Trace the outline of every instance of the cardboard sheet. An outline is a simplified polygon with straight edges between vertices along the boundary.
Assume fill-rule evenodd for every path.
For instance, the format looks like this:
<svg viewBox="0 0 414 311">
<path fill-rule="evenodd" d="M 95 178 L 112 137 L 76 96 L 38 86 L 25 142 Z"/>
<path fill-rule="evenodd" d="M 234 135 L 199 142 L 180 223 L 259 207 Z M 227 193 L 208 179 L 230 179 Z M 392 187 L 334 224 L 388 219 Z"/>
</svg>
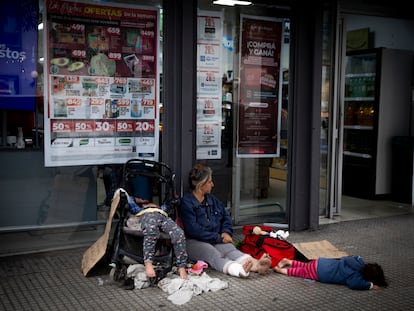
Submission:
<svg viewBox="0 0 414 311">
<path fill-rule="evenodd" d="M 295 248 L 299 251 L 308 259 L 316 259 L 320 257 L 333 258 L 338 258 L 349 255 L 347 253 L 338 249 L 327 240 L 322 240 L 320 241 L 310 242 L 298 243 L 294 243 Z"/>
<path fill-rule="evenodd" d="M 90 247 L 87 249 L 83 255 L 81 267 L 82 272 L 84 276 L 87 276 L 88 272 L 98 263 L 100 259 L 102 259 L 106 252 L 109 239 L 109 234 L 110 234 L 113 217 L 120 200 L 120 190 L 118 189 L 115 193 L 112 202 L 110 211 L 104 232 L 102 236 Z"/>
</svg>

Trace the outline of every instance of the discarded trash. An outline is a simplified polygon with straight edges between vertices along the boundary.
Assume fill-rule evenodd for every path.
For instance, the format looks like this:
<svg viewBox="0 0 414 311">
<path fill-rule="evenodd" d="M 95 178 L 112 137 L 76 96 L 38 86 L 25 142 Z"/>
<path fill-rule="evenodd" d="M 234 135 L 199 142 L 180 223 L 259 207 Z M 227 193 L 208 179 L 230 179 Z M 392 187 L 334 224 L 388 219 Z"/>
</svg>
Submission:
<svg viewBox="0 0 414 311">
<path fill-rule="evenodd" d="M 97 279 L 97 284 L 98 286 L 102 286 L 109 285 L 111 283 L 109 279 L 103 279 L 99 277 Z"/>
</svg>

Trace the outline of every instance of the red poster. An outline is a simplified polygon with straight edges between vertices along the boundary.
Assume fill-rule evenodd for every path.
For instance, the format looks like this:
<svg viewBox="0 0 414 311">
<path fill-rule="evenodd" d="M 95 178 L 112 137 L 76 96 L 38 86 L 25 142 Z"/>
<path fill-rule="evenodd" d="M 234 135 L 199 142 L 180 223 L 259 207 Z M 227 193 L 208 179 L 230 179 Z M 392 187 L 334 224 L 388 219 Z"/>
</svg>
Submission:
<svg viewBox="0 0 414 311">
<path fill-rule="evenodd" d="M 242 17 L 241 23 L 240 60 L 239 117 L 238 136 L 238 148 L 237 153 L 239 157 L 269 157 L 277 155 L 278 125 L 278 116 L 281 96 L 279 88 L 280 84 L 280 68 L 282 33 L 282 22 L 270 19 L 259 19 L 248 17 Z"/>
</svg>

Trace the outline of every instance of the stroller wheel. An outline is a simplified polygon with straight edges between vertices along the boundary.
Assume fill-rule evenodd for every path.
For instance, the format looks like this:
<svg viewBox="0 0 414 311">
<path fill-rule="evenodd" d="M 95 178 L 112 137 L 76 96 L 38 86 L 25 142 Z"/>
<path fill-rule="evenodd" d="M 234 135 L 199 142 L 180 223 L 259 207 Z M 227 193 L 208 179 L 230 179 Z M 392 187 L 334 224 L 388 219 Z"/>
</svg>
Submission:
<svg viewBox="0 0 414 311">
<path fill-rule="evenodd" d="M 109 279 L 116 282 L 120 280 L 118 278 L 119 274 L 118 269 L 115 267 L 113 267 L 110 271 L 109 275 Z"/>
<path fill-rule="evenodd" d="M 110 270 L 109 277 L 112 280 L 116 282 L 118 282 L 124 280 L 126 275 L 126 268 L 127 267 L 123 266 L 119 269 L 118 267 L 114 267 Z"/>
</svg>

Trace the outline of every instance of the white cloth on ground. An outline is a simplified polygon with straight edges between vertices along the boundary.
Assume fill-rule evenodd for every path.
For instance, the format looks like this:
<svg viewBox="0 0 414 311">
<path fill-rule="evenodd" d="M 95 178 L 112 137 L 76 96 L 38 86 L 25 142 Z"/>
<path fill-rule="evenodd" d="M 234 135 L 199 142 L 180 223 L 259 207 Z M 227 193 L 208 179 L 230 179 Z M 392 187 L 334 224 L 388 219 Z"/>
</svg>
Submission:
<svg viewBox="0 0 414 311">
<path fill-rule="evenodd" d="M 188 275 L 188 279 L 184 280 L 175 275 L 168 275 L 158 283 L 158 287 L 169 294 L 168 299 L 173 303 L 179 305 L 183 304 L 187 302 L 191 299 L 193 295 L 199 295 L 204 292 L 213 291 L 217 291 L 228 287 L 228 282 L 221 280 L 217 278 L 212 278 L 204 272 L 199 276 L 192 275 Z"/>
<path fill-rule="evenodd" d="M 177 275 L 175 273 L 169 272 L 166 277 L 158 282 L 158 287 L 168 294 L 168 300 L 177 305 L 181 305 L 191 300 L 194 295 L 199 295 L 205 292 L 211 291 L 214 292 L 223 289 L 228 288 L 228 282 L 220 280 L 219 278 L 211 278 L 205 271 L 200 275 L 195 275 L 189 274 L 187 280 L 182 279 Z M 130 264 L 127 269 L 127 277 L 134 278 L 134 283 L 135 289 L 141 289 L 149 287 L 150 283 L 145 273 L 145 266 L 142 264 Z"/>
<path fill-rule="evenodd" d="M 181 305 L 191 300 L 194 295 L 199 295 L 205 292 L 211 291 L 214 292 L 223 289 L 228 288 L 228 281 L 223 281 L 217 278 L 212 278 L 204 272 L 199 276 L 189 274 L 187 280 L 182 280 L 179 276 L 171 274 L 167 275 L 167 277 L 163 279 L 158 282 L 158 287 L 169 294 L 168 298 L 172 303 L 177 305 Z"/>
</svg>

